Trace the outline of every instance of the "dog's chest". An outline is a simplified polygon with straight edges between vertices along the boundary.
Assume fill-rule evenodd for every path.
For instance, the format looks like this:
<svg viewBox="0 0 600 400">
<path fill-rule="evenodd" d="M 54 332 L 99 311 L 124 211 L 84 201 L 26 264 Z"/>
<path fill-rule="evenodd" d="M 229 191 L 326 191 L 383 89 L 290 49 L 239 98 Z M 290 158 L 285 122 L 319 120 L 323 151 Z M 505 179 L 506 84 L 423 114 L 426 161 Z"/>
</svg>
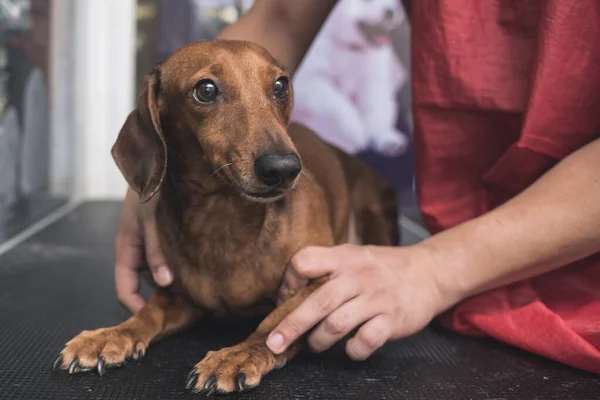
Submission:
<svg viewBox="0 0 600 400">
<path fill-rule="evenodd" d="M 219 312 L 221 311 L 252 315 L 256 313 L 263 313 L 265 304 L 272 303 L 280 284 L 287 262 L 291 256 L 287 248 L 277 237 L 282 228 L 279 224 L 265 222 L 269 215 L 259 206 L 254 210 L 237 210 L 234 203 L 211 203 L 188 208 L 178 240 L 172 234 L 165 238 L 169 254 L 168 258 L 179 264 L 176 268 L 176 287 L 202 309 Z"/>
</svg>

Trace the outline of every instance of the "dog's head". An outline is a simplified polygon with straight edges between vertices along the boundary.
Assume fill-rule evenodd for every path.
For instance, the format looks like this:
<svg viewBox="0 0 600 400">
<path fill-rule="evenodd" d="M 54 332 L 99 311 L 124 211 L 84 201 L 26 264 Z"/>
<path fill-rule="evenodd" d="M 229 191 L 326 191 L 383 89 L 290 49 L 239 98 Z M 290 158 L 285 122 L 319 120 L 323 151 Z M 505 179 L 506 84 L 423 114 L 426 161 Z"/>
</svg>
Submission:
<svg viewBox="0 0 600 400">
<path fill-rule="evenodd" d="M 338 40 L 346 41 L 365 46 L 378 46 L 390 43 L 389 36 L 392 30 L 399 26 L 404 21 L 405 15 L 399 0 L 342 0 L 335 9 L 332 17 L 334 30 Z"/>
<path fill-rule="evenodd" d="M 176 52 L 147 76 L 139 96 L 137 107 L 128 117 L 112 150 L 113 157 L 131 188 L 139 193 L 142 202 L 149 200 L 159 189 L 164 180 L 169 161 L 167 154 L 182 155 L 188 158 L 202 160 L 195 165 L 208 166 L 211 183 L 232 187 L 245 198 L 258 202 L 274 201 L 292 189 L 301 170 L 300 158 L 286 130 L 293 105 L 293 94 L 291 80 L 285 69 L 262 47 L 248 42 L 234 41 L 206 41 L 187 45 Z"/>
</svg>

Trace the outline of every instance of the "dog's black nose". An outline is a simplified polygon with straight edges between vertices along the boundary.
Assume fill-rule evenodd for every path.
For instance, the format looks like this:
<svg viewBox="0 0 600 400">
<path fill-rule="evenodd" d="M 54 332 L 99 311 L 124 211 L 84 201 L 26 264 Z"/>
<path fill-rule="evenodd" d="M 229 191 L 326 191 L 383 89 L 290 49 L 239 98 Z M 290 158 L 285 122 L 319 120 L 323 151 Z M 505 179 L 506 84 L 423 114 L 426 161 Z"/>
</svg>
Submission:
<svg viewBox="0 0 600 400">
<path fill-rule="evenodd" d="M 270 187 L 275 187 L 280 186 L 293 180 L 301 172 L 301 163 L 297 154 L 293 153 L 269 153 L 259 156 L 255 161 L 255 171 L 259 180 Z"/>
<path fill-rule="evenodd" d="M 384 15 L 386 19 L 392 19 L 394 17 L 395 13 L 393 9 L 389 8 L 387 10 L 386 8 Z"/>
</svg>

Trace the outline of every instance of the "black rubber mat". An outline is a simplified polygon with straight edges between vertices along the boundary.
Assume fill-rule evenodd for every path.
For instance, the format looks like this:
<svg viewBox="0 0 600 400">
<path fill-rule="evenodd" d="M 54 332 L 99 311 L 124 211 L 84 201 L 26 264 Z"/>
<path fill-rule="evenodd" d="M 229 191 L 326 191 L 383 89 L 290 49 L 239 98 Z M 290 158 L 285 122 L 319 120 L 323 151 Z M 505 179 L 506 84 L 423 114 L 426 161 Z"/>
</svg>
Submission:
<svg viewBox="0 0 600 400">
<path fill-rule="evenodd" d="M 108 372 L 103 378 L 93 374 L 70 376 L 65 373 L 51 373 L 51 365 L 64 343 L 80 331 L 116 324 L 128 316 L 115 301 L 112 271 L 112 246 L 119 205 L 114 203 L 96 203 L 82 206 L 70 215 L 0 258 L 0 399 L 79 399 L 173 399 L 198 397 L 184 391 L 184 379 L 189 370 L 208 351 L 238 342 L 252 329 L 252 325 L 226 325 L 204 321 L 193 329 L 151 346 L 142 364 Z M 581 372 L 492 341 L 461 337 L 433 327 L 410 338 L 387 345 L 368 361 L 361 363 L 349 362 L 340 346 L 323 355 L 305 354 L 296 358 L 283 369 L 269 374 L 257 390 L 236 398 L 259 399 L 411 399 L 554 400 L 580 399 L 585 400 L 600 399 L 600 380 L 597 376 Z"/>
</svg>

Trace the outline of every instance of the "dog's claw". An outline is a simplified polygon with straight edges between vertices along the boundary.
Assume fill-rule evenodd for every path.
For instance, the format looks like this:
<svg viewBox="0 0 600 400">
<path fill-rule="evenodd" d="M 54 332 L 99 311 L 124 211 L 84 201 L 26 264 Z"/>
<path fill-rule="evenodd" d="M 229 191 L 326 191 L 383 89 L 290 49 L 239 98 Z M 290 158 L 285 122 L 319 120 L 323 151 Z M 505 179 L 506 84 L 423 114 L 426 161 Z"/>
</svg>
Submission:
<svg viewBox="0 0 600 400">
<path fill-rule="evenodd" d="M 197 374 L 195 368 L 193 368 L 188 374 L 186 378 L 186 380 L 189 380 L 192 376 Z"/>
<path fill-rule="evenodd" d="M 138 352 L 138 356 L 137 361 L 140 362 L 141 362 L 142 358 L 144 357 L 144 353 L 143 350 L 140 349 Z"/>
<path fill-rule="evenodd" d="M 98 373 L 101 377 L 106 372 L 105 363 L 105 359 L 102 357 L 100 357 L 98 361 L 97 368 Z"/>
<path fill-rule="evenodd" d="M 278 360 L 277 360 L 274 366 L 274 369 L 280 369 L 284 367 L 286 365 L 287 359 L 283 358 L 282 358 Z"/>
<path fill-rule="evenodd" d="M 204 385 L 204 391 L 209 390 L 209 394 L 212 394 L 212 392 L 214 392 L 215 385 L 217 380 L 216 376 L 210 376 L 206 381 Z"/>
<path fill-rule="evenodd" d="M 54 362 L 53 364 L 52 371 L 57 371 L 61 366 L 63 361 L 63 357 L 61 354 Z"/>
<path fill-rule="evenodd" d="M 241 373 L 236 376 L 236 382 L 237 390 L 241 392 L 242 391 L 243 391 L 247 388 L 246 385 L 246 377 L 244 373 Z"/>
<path fill-rule="evenodd" d="M 69 374 L 73 374 L 79 365 L 79 361 L 78 359 L 74 359 L 69 366 L 68 370 Z"/>
<path fill-rule="evenodd" d="M 199 377 L 199 375 L 194 372 L 196 371 L 191 371 L 193 372 L 189 374 L 188 377 L 186 385 L 186 389 L 190 390 L 191 389 L 195 386 Z"/>
<path fill-rule="evenodd" d="M 212 386 L 211 386 L 207 393 L 206 394 L 207 398 L 208 397 L 212 395 L 216 392 L 216 388 L 217 388 L 216 384 Z"/>
<path fill-rule="evenodd" d="M 129 366 L 135 364 L 136 362 L 135 358 L 131 355 L 130 355 L 124 359 L 124 365 Z"/>
</svg>

